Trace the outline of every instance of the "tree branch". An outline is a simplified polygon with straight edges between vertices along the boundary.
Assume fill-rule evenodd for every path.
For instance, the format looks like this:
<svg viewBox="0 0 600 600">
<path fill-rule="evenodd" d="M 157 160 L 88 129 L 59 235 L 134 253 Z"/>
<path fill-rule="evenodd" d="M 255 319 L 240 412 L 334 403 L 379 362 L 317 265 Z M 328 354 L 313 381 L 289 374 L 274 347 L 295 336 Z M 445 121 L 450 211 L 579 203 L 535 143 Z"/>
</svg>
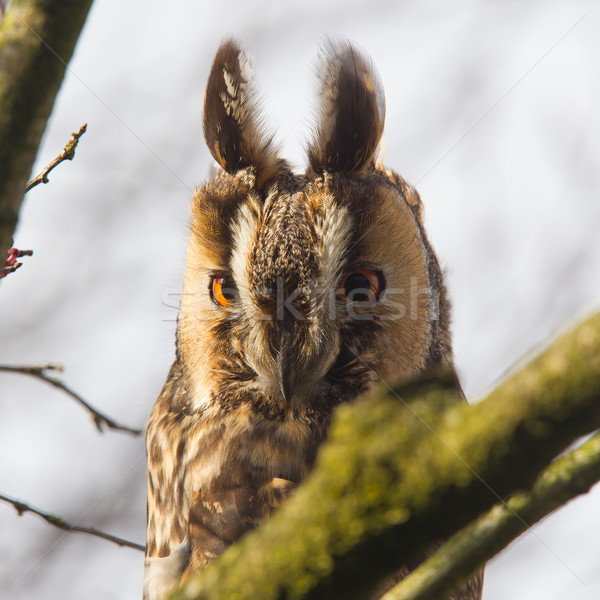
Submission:
<svg viewBox="0 0 600 600">
<path fill-rule="evenodd" d="M 4 256 L 6 252 L 12 245 L 12 238 L 24 192 L 47 120 L 50 114 L 66 68 L 91 5 L 91 0 L 12 0 L 2 20 L 0 28 L 0 256 Z"/>
<path fill-rule="evenodd" d="M 49 182 L 48 176 L 51 171 L 62 162 L 66 160 L 71 160 L 74 158 L 76 149 L 80 138 L 87 130 L 87 123 L 82 125 L 78 131 L 74 133 L 72 133 L 70 138 L 63 150 L 56 158 L 43 169 L 43 171 L 30 181 L 28 183 L 25 190 L 27 192 L 37 185 L 41 183 L 45 184 Z"/>
<path fill-rule="evenodd" d="M 458 533 L 382 598 L 382 600 L 434 600 L 438 598 L 445 598 L 486 561 L 493 557 L 532 525 L 577 496 L 588 492 L 594 484 L 600 480 L 600 433 L 584 444 L 556 461 L 543 472 L 529 493 L 517 493 L 504 505 L 497 505 L 488 513 Z"/>
<path fill-rule="evenodd" d="M 103 425 L 111 429 L 132 434 L 137 436 L 141 434 L 142 430 L 129 427 L 118 423 L 93 407 L 78 394 L 64 384 L 60 379 L 48 375 L 44 372 L 48 370 L 58 371 L 62 371 L 62 366 L 54 364 L 43 364 L 45 365 L 19 366 L 0 365 L 0 372 L 9 372 L 29 375 L 45 382 L 63 391 L 86 409 L 90 414 L 98 430 L 103 433 Z"/>
<path fill-rule="evenodd" d="M 77 532 L 86 534 L 101 538 L 119 545 L 143 551 L 145 550 L 145 546 L 104 532 L 92 527 L 85 527 L 69 523 L 59 516 L 45 512 L 30 505 L 4 495 L 0 493 L 0 500 L 1 500 L 14 506 L 20 516 L 26 512 L 30 512 L 39 516 L 52 525 L 62 530 L 69 532 Z"/>
<path fill-rule="evenodd" d="M 428 383 L 423 389 L 399 388 L 392 393 L 380 390 L 373 397 L 340 407 L 334 416 L 327 443 L 322 446 L 315 470 L 273 517 L 223 554 L 221 558 L 171 596 L 178 599 L 273 598 L 363 598 L 398 567 L 419 559 L 436 541 L 451 536 L 507 495 L 530 487 L 540 472 L 570 443 L 600 426 L 600 313 L 556 340 L 548 349 L 499 386 L 486 400 L 472 407 L 457 405 L 458 394 Z"/>
</svg>

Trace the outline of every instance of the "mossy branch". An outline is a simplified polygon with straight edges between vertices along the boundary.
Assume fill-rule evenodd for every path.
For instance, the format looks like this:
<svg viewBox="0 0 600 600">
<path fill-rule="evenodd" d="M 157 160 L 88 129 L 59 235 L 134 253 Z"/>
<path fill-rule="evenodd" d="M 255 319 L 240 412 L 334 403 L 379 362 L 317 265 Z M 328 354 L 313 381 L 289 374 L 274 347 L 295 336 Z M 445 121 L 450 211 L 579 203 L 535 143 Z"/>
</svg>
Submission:
<svg viewBox="0 0 600 600">
<path fill-rule="evenodd" d="M 450 592 L 479 568 L 482 563 L 494 556 L 535 523 L 580 494 L 587 493 L 594 484 L 600 480 L 600 434 L 596 434 L 586 443 L 562 457 L 548 467 L 537 480 L 530 492 L 520 492 L 511 497 L 507 503 L 497 505 L 486 514 L 462 530 L 446 543 L 432 556 L 411 573 L 392 590 L 384 596 L 381 600 L 431 600 L 448 597 Z"/>
<path fill-rule="evenodd" d="M 393 570 L 416 559 L 436 541 L 451 536 L 508 495 L 529 488 L 554 457 L 577 438 L 600 427 L 600 313 L 583 322 L 514 374 L 476 407 L 457 405 L 458 393 L 428 383 L 423 389 L 380 390 L 372 397 L 338 409 L 332 424 L 329 441 L 323 446 L 314 472 L 273 518 L 228 550 L 217 562 L 173 594 L 172 598 L 199 599 L 363 598 Z"/>
<path fill-rule="evenodd" d="M 39 145 L 67 66 L 93 0 L 12 0 L 0 26 L 0 256 L 5 256 L 7 251 L 12 245 L 12 239 L 25 189 Z"/>
</svg>

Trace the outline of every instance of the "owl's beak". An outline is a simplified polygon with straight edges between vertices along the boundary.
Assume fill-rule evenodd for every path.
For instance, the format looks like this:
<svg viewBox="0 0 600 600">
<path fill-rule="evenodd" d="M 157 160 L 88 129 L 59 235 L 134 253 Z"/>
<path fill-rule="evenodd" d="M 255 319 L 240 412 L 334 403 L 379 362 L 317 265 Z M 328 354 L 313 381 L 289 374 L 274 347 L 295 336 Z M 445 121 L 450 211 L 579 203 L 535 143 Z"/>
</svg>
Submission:
<svg viewBox="0 0 600 600">
<path fill-rule="evenodd" d="M 280 390 L 285 401 L 288 402 L 292 399 L 296 382 L 297 374 L 295 366 L 295 361 L 292 332 L 290 330 L 288 319 L 284 317 L 280 334 L 280 340 L 279 349 L 276 360 L 277 370 L 277 374 Z"/>
</svg>

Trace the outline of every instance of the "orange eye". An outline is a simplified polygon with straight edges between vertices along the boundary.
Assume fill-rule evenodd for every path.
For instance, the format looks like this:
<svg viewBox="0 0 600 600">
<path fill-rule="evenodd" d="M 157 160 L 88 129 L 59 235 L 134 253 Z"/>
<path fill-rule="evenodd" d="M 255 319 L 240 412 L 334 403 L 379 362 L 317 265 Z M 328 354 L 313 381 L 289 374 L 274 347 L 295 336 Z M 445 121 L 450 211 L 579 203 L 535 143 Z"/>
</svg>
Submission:
<svg viewBox="0 0 600 600">
<path fill-rule="evenodd" d="M 343 280 L 337 293 L 338 298 L 345 299 L 358 303 L 367 303 L 378 299 L 385 286 L 384 278 L 382 273 L 371 270 L 361 270 L 349 274 Z"/>
<path fill-rule="evenodd" d="M 212 299 L 214 303 L 222 307 L 229 307 L 235 300 L 237 293 L 235 286 L 231 278 L 225 275 L 212 276 L 210 290 Z"/>
</svg>

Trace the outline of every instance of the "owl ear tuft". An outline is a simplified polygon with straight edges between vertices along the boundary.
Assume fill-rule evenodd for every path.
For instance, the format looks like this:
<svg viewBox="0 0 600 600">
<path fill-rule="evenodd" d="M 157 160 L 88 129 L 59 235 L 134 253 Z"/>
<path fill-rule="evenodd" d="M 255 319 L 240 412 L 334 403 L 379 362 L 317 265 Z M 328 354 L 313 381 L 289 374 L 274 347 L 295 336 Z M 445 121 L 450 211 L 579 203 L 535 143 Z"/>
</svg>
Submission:
<svg viewBox="0 0 600 600">
<path fill-rule="evenodd" d="M 319 103 L 316 133 L 308 148 L 309 170 L 315 173 L 329 171 L 350 173 L 364 171 L 373 164 L 373 158 L 383 132 L 385 115 L 385 98 L 379 75 L 370 58 L 345 39 L 333 41 L 327 38 L 322 44 L 320 65 L 317 74 L 320 84 Z"/>
<path fill-rule="evenodd" d="M 277 151 L 273 143 L 273 136 L 267 133 L 260 112 L 260 100 L 254 86 L 251 59 L 238 43 L 233 40 L 228 40 L 219 47 L 210 72 L 204 99 L 204 135 L 209 151 L 222 168 L 231 174 L 248 167 L 256 167 L 257 181 L 264 182 L 272 176 L 282 162 L 277 156 Z"/>
</svg>

